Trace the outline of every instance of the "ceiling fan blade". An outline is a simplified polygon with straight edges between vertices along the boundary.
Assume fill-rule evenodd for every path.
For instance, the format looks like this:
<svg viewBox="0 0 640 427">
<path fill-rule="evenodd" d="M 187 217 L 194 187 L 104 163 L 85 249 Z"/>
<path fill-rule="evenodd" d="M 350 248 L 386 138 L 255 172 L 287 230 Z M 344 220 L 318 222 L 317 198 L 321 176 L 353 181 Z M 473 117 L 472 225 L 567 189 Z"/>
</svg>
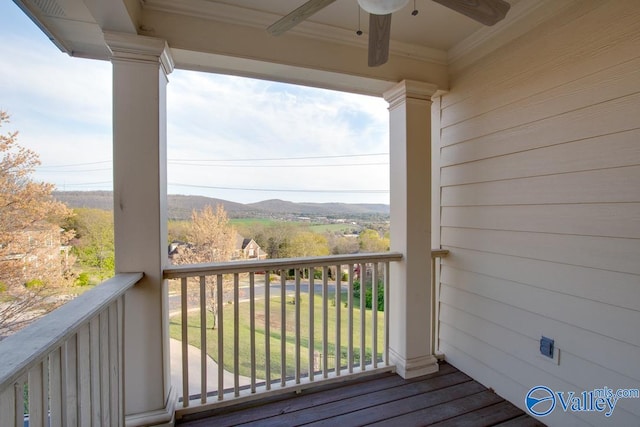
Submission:
<svg viewBox="0 0 640 427">
<path fill-rule="evenodd" d="M 371 67 L 379 66 L 387 62 L 389 54 L 389 49 L 391 22 L 392 14 L 380 15 L 370 14 L 369 25 L 368 61 L 368 65 Z"/>
<path fill-rule="evenodd" d="M 282 34 L 308 18 L 320 10 L 335 2 L 337 0 L 309 0 L 301 6 L 277 21 L 266 29 L 268 33 L 277 36 Z"/>
<path fill-rule="evenodd" d="M 503 0 L 432 0 L 444 6 L 462 14 L 476 21 L 488 26 L 494 25 L 505 17 L 510 8 L 510 4 Z"/>
</svg>

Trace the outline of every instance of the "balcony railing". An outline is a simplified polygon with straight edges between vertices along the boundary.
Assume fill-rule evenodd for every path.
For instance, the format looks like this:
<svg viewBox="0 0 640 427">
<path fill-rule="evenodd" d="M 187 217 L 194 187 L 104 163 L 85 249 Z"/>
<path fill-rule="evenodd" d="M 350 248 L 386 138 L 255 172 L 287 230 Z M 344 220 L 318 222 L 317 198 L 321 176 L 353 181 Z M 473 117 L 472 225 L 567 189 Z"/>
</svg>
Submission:
<svg viewBox="0 0 640 427">
<path fill-rule="evenodd" d="M 389 330 L 388 316 L 389 276 L 389 263 L 403 259 L 400 253 L 365 254 L 223 263 L 189 266 L 175 266 L 164 271 L 165 279 L 173 279 L 169 286 L 175 293 L 172 298 L 180 300 L 179 309 L 171 310 L 171 334 L 180 344 L 181 391 L 182 399 L 179 415 L 202 410 L 206 407 L 259 398 L 267 393 L 301 390 L 321 381 L 334 381 L 349 376 L 391 370 L 388 354 Z M 210 383 L 211 356 L 215 361 L 217 379 L 215 384 Z"/>
<path fill-rule="evenodd" d="M 178 345 L 181 399 L 178 416 L 212 407 L 261 398 L 267 393 L 298 391 L 317 384 L 394 369 L 389 360 L 389 294 L 395 284 L 389 282 L 389 265 L 402 259 L 401 253 L 380 253 L 179 266 L 166 269 L 164 275 L 173 290 L 169 300 L 170 333 Z M 124 294 L 142 278 L 142 273 L 118 275 L 70 302 L 21 331 L 0 342 L 0 426 L 23 426 L 28 418 L 30 426 L 53 425 L 124 425 L 123 376 Z M 432 289 L 432 349 L 437 349 L 437 287 Z M 431 271 L 436 275 L 437 259 L 447 255 L 447 250 L 433 250 Z"/>
<path fill-rule="evenodd" d="M 0 426 L 23 426 L 28 418 L 29 426 L 104 425 L 124 425 L 124 412 L 122 371 L 123 313 L 123 294 L 142 278 L 142 273 L 118 275 L 66 304 L 22 330 L 0 342 Z"/>
</svg>

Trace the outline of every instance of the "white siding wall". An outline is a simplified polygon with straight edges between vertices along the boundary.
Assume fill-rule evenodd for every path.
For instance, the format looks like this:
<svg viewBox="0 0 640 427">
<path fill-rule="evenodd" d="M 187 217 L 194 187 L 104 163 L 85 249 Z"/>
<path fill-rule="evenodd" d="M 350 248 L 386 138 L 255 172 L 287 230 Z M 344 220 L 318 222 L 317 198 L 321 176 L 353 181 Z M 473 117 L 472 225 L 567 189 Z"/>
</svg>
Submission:
<svg viewBox="0 0 640 427">
<path fill-rule="evenodd" d="M 640 0 L 587 1 L 575 3 L 553 19 L 453 76 L 450 92 L 441 98 L 440 109 L 441 244 L 452 252 L 442 263 L 440 310 L 440 350 L 456 366 L 523 408 L 525 395 L 531 387 L 544 384 L 557 391 L 580 391 L 596 388 L 640 388 Z M 552 425 L 640 425 L 640 399 L 622 399 L 609 420 L 601 414 L 565 414 L 558 408 L 543 421 Z M 561 353 L 559 366 L 539 354 L 539 339 L 543 335 L 553 338 Z"/>
</svg>

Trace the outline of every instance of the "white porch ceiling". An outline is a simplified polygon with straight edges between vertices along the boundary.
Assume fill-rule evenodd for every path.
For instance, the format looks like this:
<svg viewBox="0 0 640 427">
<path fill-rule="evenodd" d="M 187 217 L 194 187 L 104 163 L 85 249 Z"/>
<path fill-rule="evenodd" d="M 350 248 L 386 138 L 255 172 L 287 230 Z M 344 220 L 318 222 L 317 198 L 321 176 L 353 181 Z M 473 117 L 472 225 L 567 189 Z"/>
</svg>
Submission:
<svg viewBox="0 0 640 427">
<path fill-rule="evenodd" d="M 483 26 L 472 20 L 450 10 L 430 0 L 415 0 L 416 7 L 419 11 L 418 16 L 412 16 L 413 0 L 403 9 L 393 15 L 392 24 L 392 37 L 395 42 L 411 45 L 422 48 L 427 48 L 446 51 Z M 366 40 L 368 29 L 368 16 L 365 12 L 360 11 L 363 35 L 359 38 L 355 33 L 358 28 L 358 17 L 359 9 L 356 0 L 339 0 L 310 17 L 309 22 L 326 26 L 327 30 L 334 29 L 349 35 L 355 40 L 362 39 Z M 281 17 L 303 4 L 307 0 L 272 0 L 266 1 L 244 0 L 207 0 L 212 3 L 216 3 L 264 13 L 266 18 Z M 515 4 L 518 0 L 513 0 L 509 3 Z M 148 3 L 152 3 L 156 0 L 152 0 Z"/>
<path fill-rule="evenodd" d="M 338 0 L 281 36 L 271 36 L 265 31 L 269 25 L 303 4 L 304 0 L 15 0 L 61 49 L 71 55 L 107 60 L 110 54 L 104 42 L 103 31 L 124 32 L 166 39 L 172 49 L 177 67 L 250 76 L 373 94 L 379 94 L 392 84 L 403 79 L 429 81 L 446 90 L 451 66 L 465 56 L 475 59 L 484 52 L 495 49 L 501 36 L 507 34 L 511 39 L 526 28 L 522 21 L 537 23 L 560 6 L 574 1 L 540 0 L 508 0 L 512 7 L 506 19 L 491 27 L 486 27 L 430 0 L 414 0 L 419 15 L 412 16 L 413 0 L 403 10 L 393 13 L 389 62 L 381 67 L 369 68 L 366 64 L 368 14 L 359 10 L 356 0 Z M 359 14 L 363 36 L 356 35 Z M 353 79 L 361 79 L 358 86 Z"/>
</svg>

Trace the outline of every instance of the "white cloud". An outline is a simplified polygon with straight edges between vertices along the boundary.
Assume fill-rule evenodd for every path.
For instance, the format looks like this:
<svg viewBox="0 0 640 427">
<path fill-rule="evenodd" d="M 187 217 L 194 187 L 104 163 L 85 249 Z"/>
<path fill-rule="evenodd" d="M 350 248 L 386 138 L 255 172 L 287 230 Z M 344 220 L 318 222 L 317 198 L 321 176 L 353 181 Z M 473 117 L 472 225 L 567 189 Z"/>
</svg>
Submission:
<svg viewBox="0 0 640 427">
<path fill-rule="evenodd" d="M 169 119 L 172 124 L 169 130 L 169 157 L 175 159 L 253 159 L 348 155 L 388 152 L 388 136 L 386 103 L 379 99 L 357 95 L 240 78 L 179 71 L 172 76 L 169 88 Z M 303 167 L 309 165 L 369 163 L 382 163 L 388 161 L 385 156 L 372 157 L 356 157 L 245 162 L 225 163 L 245 166 L 252 164 L 259 167 L 216 167 L 207 168 L 170 165 L 169 181 L 223 187 L 330 190 L 388 190 L 388 167 L 383 165 L 336 167 Z M 237 193 L 234 200 L 255 201 L 266 198 L 279 198 L 301 201 L 362 201 L 388 203 L 388 194 L 256 193 L 242 192 Z M 260 166 L 273 165 L 297 165 L 302 167 L 265 168 Z M 209 194 L 224 198 L 218 194 L 230 192 L 211 190 Z M 183 187 L 175 190 L 192 193 L 197 190 Z"/>
<path fill-rule="evenodd" d="M 169 78 L 168 95 L 168 154 L 170 159 L 253 159 L 330 156 L 378 153 L 388 152 L 387 106 L 383 100 L 364 96 L 235 77 L 176 70 Z M 11 59 L 0 70 L 0 108 L 12 114 L 12 123 L 6 128 L 20 130 L 20 143 L 39 153 L 43 164 L 35 177 L 57 184 L 60 189 L 108 189 L 109 185 L 86 185 L 111 180 L 110 165 L 94 162 L 111 161 L 111 65 L 107 62 L 71 58 L 60 52 L 12 3 L 0 5 L 0 56 Z M 388 160 L 386 156 L 377 156 L 224 163 L 254 167 L 213 167 L 169 165 L 169 182 L 214 187 L 308 190 L 387 190 L 389 181 L 388 166 L 313 167 L 308 165 L 382 163 Z M 201 194 L 243 202 L 279 198 L 296 201 L 331 201 L 388 203 L 388 194 L 354 194 L 303 192 L 274 193 L 182 187 L 169 185 L 170 193 Z M 266 165 L 299 165 L 304 167 L 265 168 Z M 85 163 L 80 166 L 59 168 L 51 166 Z"/>
</svg>

